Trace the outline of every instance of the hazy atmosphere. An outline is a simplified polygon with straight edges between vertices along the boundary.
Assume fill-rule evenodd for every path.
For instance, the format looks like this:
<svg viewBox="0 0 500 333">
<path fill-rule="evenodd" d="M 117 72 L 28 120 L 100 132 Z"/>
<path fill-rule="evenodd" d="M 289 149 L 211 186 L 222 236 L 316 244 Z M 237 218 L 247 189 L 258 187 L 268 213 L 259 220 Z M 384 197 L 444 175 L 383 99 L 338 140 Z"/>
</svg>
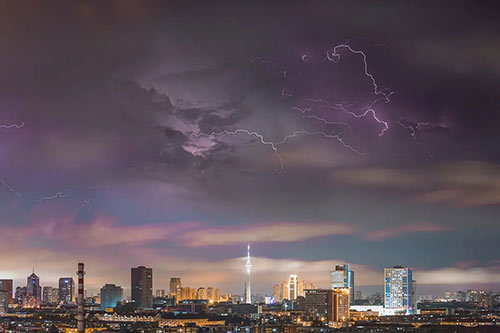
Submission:
<svg viewBox="0 0 500 333">
<path fill-rule="evenodd" d="M 168 289 L 169 277 L 180 276 L 185 286 L 215 286 L 226 292 L 244 294 L 246 244 L 252 245 L 252 291 L 270 295 L 272 286 L 294 274 L 321 287 L 329 287 L 331 268 L 348 262 L 356 274 L 356 288 L 368 292 L 383 291 L 383 268 L 397 265 L 412 266 L 419 293 L 443 294 L 448 290 L 500 287 L 500 99 L 500 42 L 498 12 L 485 7 L 481 1 L 436 1 L 428 8 L 415 1 L 245 2 L 67 1 L 38 2 L 1 1 L 0 10 L 0 276 L 13 278 L 15 284 L 23 283 L 34 268 L 43 285 L 55 285 L 60 276 L 75 276 L 77 261 L 85 261 L 87 290 L 95 291 L 106 283 L 120 284 L 129 293 L 131 267 L 142 265 L 154 268 L 154 288 Z"/>
</svg>

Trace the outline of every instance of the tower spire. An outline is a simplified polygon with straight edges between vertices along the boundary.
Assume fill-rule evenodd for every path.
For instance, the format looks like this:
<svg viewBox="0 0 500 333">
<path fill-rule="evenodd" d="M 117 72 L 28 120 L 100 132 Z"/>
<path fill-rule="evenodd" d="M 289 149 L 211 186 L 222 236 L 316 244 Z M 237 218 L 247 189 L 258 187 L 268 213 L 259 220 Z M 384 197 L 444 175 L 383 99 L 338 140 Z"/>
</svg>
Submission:
<svg viewBox="0 0 500 333">
<path fill-rule="evenodd" d="M 246 267 L 247 277 L 245 295 L 245 303 L 250 304 L 251 304 L 251 280 L 250 280 L 252 264 L 251 265 L 250 250 L 250 244 L 248 244 L 247 247 L 247 256 Z"/>
</svg>

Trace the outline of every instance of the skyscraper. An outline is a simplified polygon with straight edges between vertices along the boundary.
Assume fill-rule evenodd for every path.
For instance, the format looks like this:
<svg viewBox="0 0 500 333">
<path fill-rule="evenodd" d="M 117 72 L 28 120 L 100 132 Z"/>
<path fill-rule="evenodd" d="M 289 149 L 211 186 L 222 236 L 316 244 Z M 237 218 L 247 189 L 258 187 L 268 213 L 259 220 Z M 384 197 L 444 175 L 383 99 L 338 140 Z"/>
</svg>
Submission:
<svg viewBox="0 0 500 333">
<path fill-rule="evenodd" d="M 0 314 L 7 312 L 9 304 L 9 293 L 5 291 L 0 290 Z"/>
<path fill-rule="evenodd" d="M 305 295 L 305 282 L 304 280 L 300 280 L 298 281 L 297 292 L 297 296 L 301 296 L 304 297 Z"/>
<path fill-rule="evenodd" d="M 207 287 L 206 292 L 206 296 L 208 300 L 214 301 L 215 299 L 215 295 L 214 288 L 212 287 Z"/>
<path fill-rule="evenodd" d="M 119 286 L 112 284 L 107 284 L 102 287 L 100 291 L 101 297 L 101 308 L 102 310 L 106 310 L 106 308 L 115 308 L 118 302 L 119 303 L 123 298 L 123 288 Z"/>
<path fill-rule="evenodd" d="M 215 288 L 214 293 L 214 301 L 216 301 L 216 302 L 220 300 L 221 298 L 221 293 L 219 288 Z"/>
<path fill-rule="evenodd" d="M 294 300 L 299 296 L 298 293 L 298 278 L 296 274 L 292 274 L 289 276 L 288 285 L 289 300 Z"/>
<path fill-rule="evenodd" d="M 12 304 L 13 302 L 13 280 L 11 279 L 0 279 L 0 291 L 5 292 L 7 293 L 8 303 L 8 304 Z"/>
<path fill-rule="evenodd" d="M 289 288 L 288 285 L 288 281 L 282 281 L 281 288 L 281 299 L 284 300 L 289 300 L 290 298 Z"/>
<path fill-rule="evenodd" d="M 276 302 L 281 302 L 281 293 L 280 286 L 279 284 L 275 284 L 273 287 L 272 291 L 274 300 Z"/>
<path fill-rule="evenodd" d="M 251 298 L 251 281 L 250 277 L 251 273 L 251 268 L 252 266 L 250 258 L 250 246 L 248 243 L 247 249 L 247 253 L 246 270 L 247 274 L 246 287 L 245 294 L 246 298 L 245 299 L 245 303 L 250 304 L 252 303 Z"/>
<path fill-rule="evenodd" d="M 350 300 L 350 288 L 334 288 L 332 291 L 330 303 L 329 316 L 328 320 L 335 322 L 344 322 L 349 320 Z"/>
<path fill-rule="evenodd" d="M 39 278 L 34 272 L 32 274 L 27 277 L 27 293 L 33 297 L 33 300 L 34 306 L 38 306 L 40 304 L 41 300 L 41 288 Z"/>
<path fill-rule="evenodd" d="M 395 266 L 392 268 L 384 268 L 384 281 L 385 285 L 384 292 L 384 306 L 387 314 L 413 314 L 413 286 L 414 282 L 412 278 L 412 269 L 407 267 Z"/>
<path fill-rule="evenodd" d="M 180 295 L 178 295 L 181 291 L 182 286 L 181 281 L 182 280 L 178 277 L 174 277 L 170 278 L 170 295 L 172 296 L 176 296 L 178 302 L 181 298 Z"/>
<path fill-rule="evenodd" d="M 327 320 L 330 322 L 343 322 L 349 320 L 349 309 L 350 305 L 349 298 L 349 288 L 335 288 L 333 289 L 307 289 L 305 295 L 305 310 L 309 313 L 315 314 L 320 320 Z"/>
<path fill-rule="evenodd" d="M 70 277 L 66 277 L 68 278 L 60 278 L 59 281 L 59 302 L 65 304 L 73 302 L 74 298 L 74 282 L 72 278 Z"/>
<path fill-rule="evenodd" d="M 331 271 L 331 289 L 338 288 L 349 288 L 350 294 L 350 301 L 354 303 L 354 272 L 349 269 L 349 265 L 346 264 L 342 265 L 337 265 L 333 271 Z"/>
<path fill-rule="evenodd" d="M 144 266 L 139 266 L 139 267 L 131 269 L 131 285 L 132 301 L 136 303 L 138 308 L 152 308 L 152 285 L 153 273 L 151 268 L 147 268 Z"/>
<path fill-rule="evenodd" d="M 197 299 L 203 300 L 207 299 L 206 290 L 204 287 L 199 287 L 197 290 Z"/>
<path fill-rule="evenodd" d="M 57 304 L 58 302 L 58 288 L 54 288 L 50 286 L 44 286 L 42 290 L 42 299 L 43 303 L 48 304 Z"/>
</svg>

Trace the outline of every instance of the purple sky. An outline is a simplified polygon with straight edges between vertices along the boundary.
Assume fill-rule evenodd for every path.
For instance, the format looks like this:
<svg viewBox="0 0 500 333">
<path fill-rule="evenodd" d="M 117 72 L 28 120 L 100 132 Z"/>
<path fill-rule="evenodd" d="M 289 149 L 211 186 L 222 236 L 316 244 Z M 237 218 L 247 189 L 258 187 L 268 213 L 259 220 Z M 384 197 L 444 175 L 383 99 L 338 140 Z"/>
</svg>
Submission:
<svg viewBox="0 0 500 333">
<path fill-rule="evenodd" d="M 381 287 L 383 266 L 404 265 L 413 267 L 421 293 L 436 293 L 463 288 L 500 289 L 499 225 L 500 211 L 500 102 L 500 61 L 498 6 L 497 2 L 437 1 L 432 6 L 414 2 L 369 1 L 242 3 L 217 2 L 201 3 L 141 1 L 73 2 L 36 2 L 12 1 L 0 3 L 0 278 L 13 278 L 21 284 L 34 267 L 43 285 L 54 285 L 59 277 L 74 273 L 78 260 L 85 260 L 88 290 L 95 290 L 105 283 L 118 283 L 128 290 L 131 266 L 144 265 L 154 268 L 154 287 L 167 289 L 170 276 L 181 276 L 184 286 L 217 286 L 224 292 L 243 292 L 246 243 L 251 243 L 254 260 L 254 289 L 264 293 L 292 273 L 319 286 L 328 286 L 329 272 L 335 264 L 350 263 L 356 273 L 356 285 L 371 292 Z"/>
</svg>

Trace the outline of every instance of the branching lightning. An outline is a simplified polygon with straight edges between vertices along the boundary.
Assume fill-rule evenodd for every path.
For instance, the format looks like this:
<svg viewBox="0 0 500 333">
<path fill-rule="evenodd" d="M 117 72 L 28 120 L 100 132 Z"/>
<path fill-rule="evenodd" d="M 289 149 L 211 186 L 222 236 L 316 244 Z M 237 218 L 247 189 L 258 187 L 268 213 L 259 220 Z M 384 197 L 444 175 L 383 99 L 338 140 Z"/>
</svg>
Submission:
<svg viewBox="0 0 500 333">
<path fill-rule="evenodd" d="M 390 129 L 390 122 L 379 115 L 374 106 L 379 102 L 389 103 L 393 92 L 387 88 L 380 88 L 374 75 L 370 72 L 367 57 L 364 51 L 355 49 L 347 42 L 335 46 L 326 52 L 325 62 L 339 63 L 345 52 L 349 52 L 362 57 L 364 74 L 369 80 L 373 88 L 371 94 L 375 97 L 361 106 L 362 99 L 349 102 L 336 103 L 320 98 L 307 98 L 309 102 L 323 105 L 332 110 L 342 112 L 355 119 L 366 118 L 373 121 L 381 127 L 378 136 L 382 136 Z M 274 141 L 267 139 L 259 131 L 240 128 L 236 129 L 215 131 L 211 133 L 203 133 L 193 134 L 194 137 L 204 136 L 209 137 L 243 134 L 257 138 L 262 145 L 269 146 L 278 159 L 280 165 L 278 173 L 282 172 L 284 168 L 283 160 L 279 153 L 279 146 L 287 143 L 287 141 L 300 135 L 319 136 L 335 140 L 350 151 L 360 155 L 368 154 L 345 142 L 339 133 L 329 133 L 322 130 L 316 130 L 296 129 L 293 133 L 285 135 L 282 140 Z M 305 119 L 319 122 L 326 126 L 330 125 L 347 127 L 352 130 L 351 124 L 347 122 L 338 122 L 327 119 L 318 114 L 312 105 L 292 106 L 292 110 L 302 113 L 301 119 Z M 426 122 L 408 125 L 401 122 L 395 122 L 400 126 L 404 127 L 414 139 L 416 143 L 424 146 L 429 158 L 434 159 L 428 148 L 417 139 L 417 132 L 420 127 L 434 126 Z M 281 97 L 289 99 L 295 98 L 295 92 L 289 82 L 283 85 L 281 91 Z M 258 62 L 278 68 L 276 61 L 259 57 L 252 58 L 250 63 Z M 284 80 L 288 80 L 289 67 L 285 65 L 281 71 Z M 314 64 L 307 54 L 300 55 L 300 61 Z M 294 80 L 301 80 L 303 74 L 299 74 Z"/>
<path fill-rule="evenodd" d="M 10 192 L 20 198 L 22 198 L 22 195 L 18 192 L 10 185 L 4 180 L 0 178 L 0 184 L 1 184 Z M 24 121 L 20 124 L 10 124 L 8 125 L 4 124 L 0 124 L 0 128 L 5 129 L 13 129 L 11 128 L 19 129 L 25 126 L 26 122 Z"/>
<path fill-rule="evenodd" d="M 69 189 L 65 192 L 58 192 L 50 196 L 46 196 L 39 199 L 38 202 L 41 203 L 57 198 L 66 198 L 68 194 L 70 191 L 70 189 Z"/>
<path fill-rule="evenodd" d="M 278 146 L 285 144 L 290 139 L 294 138 L 299 135 L 322 136 L 326 138 L 333 139 L 337 141 L 345 148 L 360 155 L 366 155 L 366 153 L 360 151 L 348 144 L 337 134 L 329 134 L 319 131 L 314 131 L 298 130 L 291 134 L 286 135 L 282 140 L 278 141 L 274 141 L 266 140 L 263 135 L 255 131 L 251 131 L 246 129 L 235 129 L 237 130 L 230 131 L 226 130 L 218 132 L 194 134 L 195 137 L 205 136 L 208 137 L 212 137 L 224 135 L 236 135 L 242 133 L 258 138 L 263 145 L 270 146 L 278 160 L 280 166 L 277 173 L 281 174 L 284 168 L 283 159 L 279 153 Z"/>
<path fill-rule="evenodd" d="M 326 52 L 326 56 L 327 60 L 337 63 L 340 61 L 341 57 L 340 53 L 337 51 L 340 49 L 346 49 L 352 53 L 361 55 L 363 59 L 364 65 L 364 72 L 366 76 L 370 79 L 374 88 L 374 94 L 377 96 L 382 96 L 386 102 L 390 102 L 389 97 L 394 93 L 387 89 L 380 90 L 374 76 L 368 71 L 368 65 L 367 58 L 366 54 L 362 51 L 358 50 L 354 50 L 349 44 L 339 44 L 333 48 L 333 52 Z"/>
</svg>

